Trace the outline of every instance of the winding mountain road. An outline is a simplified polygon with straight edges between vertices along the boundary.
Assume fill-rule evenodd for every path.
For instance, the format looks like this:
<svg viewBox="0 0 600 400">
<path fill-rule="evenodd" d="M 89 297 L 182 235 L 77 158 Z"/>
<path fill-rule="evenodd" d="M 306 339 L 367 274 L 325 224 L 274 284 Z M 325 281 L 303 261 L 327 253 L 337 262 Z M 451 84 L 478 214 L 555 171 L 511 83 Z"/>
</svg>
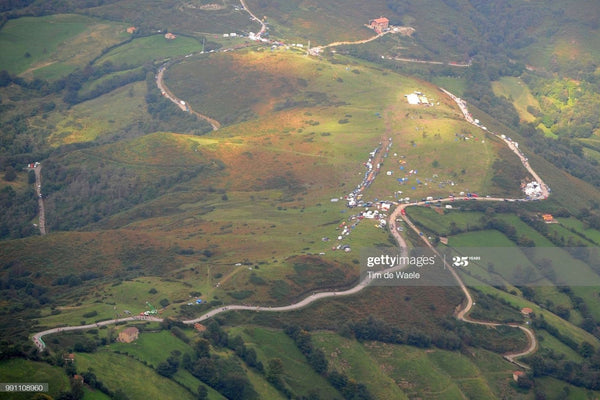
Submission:
<svg viewBox="0 0 600 400">
<path fill-rule="evenodd" d="M 175 96 L 169 89 L 164 82 L 164 74 L 167 68 L 172 62 L 161 65 L 156 76 L 156 84 L 158 88 L 164 96 L 184 112 L 188 112 L 208 122 L 212 127 L 213 131 L 219 130 L 221 126 L 220 122 L 213 118 L 193 110 L 189 103 Z M 248 8 L 244 0 L 240 0 L 240 3 L 243 8 L 250 16 L 252 20 L 257 22 L 261 25 L 261 29 L 255 36 L 256 39 L 261 40 L 261 36 L 266 32 L 267 28 L 265 23 L 254 15 Z"/>
<path fill-rule="evenodd" d="M 222 125 L 216 120 L 203 114 L 201 114 L 193 110 L 189 104 L 175 96 L 167 87 L 164 82 L 164 73 L 166 69 L 166 65 L 162 65 L 159 70 L 156 77 L 156 84 L 158 88 L 164 96 L 180 108 L 182 111 L 191 113 L 204 120 L 208 122 L 212 127 L 214 131 L 218 130 Z"/>
<path fill-rule="evenodd" d="M 45 209 L 41 186 L 42 181 L 41 180 L 41 174 L 42 164 L 38 163 L 33 169 L 35 174 L 35 186 L 36 193 L 38 197 L 38 207 L 39 211 L 38 220 L 39 218 L 38 224 L 41 236 L 46 235 L 47 231 L 46 228 L 45 213 Z"/>
<path fill-rule="evenodd" d="M 256 38 L 260 39 L 263 34 L 265 33 L 267 28 L 265 23 L 262 20 L 255 16 L 247 6 L 245 0 L 240 0 L 240 2 L 245 11 L 249 14 L 252 19 L 257 22 L 261 25 L 261 27 L 260 31 L 256 34 Z"/>
<path fill-rule="evenodd" d="M 300 309 L 308 306 L 317 301 L 332 297 L 353 295 L 359 293 L 371 284 L 371 279 L 367 275 L 353 287 L 347 290 L 319 292 L 308 296 L 296 303 L 285 306 L 272 307 L 237 305 L 230 305 L 211 310 L 198 318 L 182 321 L 188 325 L 204 321 L 222 313 L 237 310 L 241 310 L 261 312 L 286 312 Z M 507 326 L 521 329 L 527 336 L 529 342 L 527 348 L 517 352 L 504 354 L 505 359 L 523 368 L 529 368 L 524 364 L 520 363 L 514 359 L 533 353 L 537 348 L 537 341 L 532 330 L 526 326 L 517 324 L 505 324 L 488 321 L 482 321 L 471 319 L 468 315 L 474 304 L 472 297 L 466 286 L 454 268 L 444 261 L 446 266 L 451 272 L 465 296 L 464 306 L 456 312 L 456 317 L 464 322 L 492 327 Z M 46 330 L 36 333 L 32 337 L 32 341 L 41 352 L 47 347 L 42 338 L 47 335 L 70 331 L 82 330 L 124 322 L 143 320 L 159 322 L 164 320 L 160 318 L 147 316 L 134 316 L 125 318 L 109 320 L 87 325 L 59 327 Z M 396 221 L 399 217 L 412 229 L 419 234 L 419 230 L 408 218 L 403 211 L 406 207 L 426 205 L 424 201 L 405 204 L 399 204 L 389 217 L 388 225 L 404 256 L 408 253 L 408 246 L 404 238 L 398 233 Z M 217 121 L 192 110 L 189 105 L 172 94 L 163 82 L 164 72 L 168 64 L 164 64 L 159 70 L 156 79 L 157 86 L 166 97 L 184 111 L 192 113 L 209 122 L 215 131 L 221 126 Z M 527 159 L 512 141 L 496 134 L 488 132 L 502 139 L 507 146 L 518 156 L 522 164 L 540 185 L 543 194 L 539 197 L 546 198 L 549 194 L 549 189 L 529 164 Z M 35 169 L 40 208 L 40 232 L 45 235 L 45 222 L 41 187 L 40 166 Z M 454 100 L 468 122 L 481 128 L 485 129 L 475 122 L 468 111 L 466 103 L 449 92 L 441 88 L 443 92 Z M 320 49 L 345 44 L 356 44 L 370 42 L 386 33 L 382 33 L 371 38 L 355 42 L 337 42 L 315 48 Z M 258 39 L 266 30 L 266 25 L 249 10 L 244 0 L 239 0 L 243 7 L 250 14 L 251 18 L 261 24 L 261 31 L 256 35 Z M 477 199 L 481 201 L 504 201 L 509 199 L 486 197 Z M 439 255 L 437 251 L 425 236 L 420 235 L 426 245 Z M 452 197 L 438 200 L 443 203 L 456 200 Z M 405 266 L 399 266 L 388 270 L 390 271 L 399 270 Z M 514 201 L 519 199 L 510 199 Z"/>
<path fill-rule="evenodd" d="M 197 318 L 183 321 L 184 324 L 190 325 L 210 319 L 221 313 L 232 311 L 281 312 L 288 312 L 306 307 L 317 301 L 332 297 L 355 295 L 371 284 L 371 278 L 365 276 L 357 285 L 347 290 L 337 291 L 330 291 L 314 293 L 296 303 L 285 306 L 269 307 L 262 306 L 230 305 L 211 310 Z M 515 359 L 532 353 L 537 349 L 537 342 L 534 332 L 527 326 L 516 324 L 506 324 L 488 321 L 480 321 L 467 317 L 474 304 L 471 294 L 457 272 L 451 265 L 444 261 L 446 267 L 452 274 L 465 296 L 464 306 L 456 312 L 457 319 L 469 323 L 492 327 L 507 326 L 521 329 L 526 335 L 528 339 L 528 344 L 527 348 L 517 352 L 512 352 L 504 355 L 505 359 L 523 368 L 529 368 L 524 364 L 519 362 Z M 41 352 L 46 346 L 43 340 L 44 336 L 61 332 L 81 330 L 123 322 L 143 320 L 161 322 L 162 318 L 135 316 L 131 317 L 104 321 L 95 324 L 55 328 L 33 334 L 32 340 Z M 419 235 L 419 230 L 403 211 L 409 206 L 424 206 L 427 202 L 421 201 L 407 204 L 399 204 L 389 216 L 388 225 L 403 255 L 408 254 L 408 246 L 403 236 L 398 233 L 396 221 L 399 217 Z M 536 178 L 543 190 L 543 196 L 548 197 L 549 189 L 530 166 L 526 159 L 514 144 L 509 141 L 504 140 L 511 150 L 517 154 L 525 168 Z M 473 120 L 469 121 L 466 105 L 454 96 L 450 94 L 456 101 L 468 121 L 474 124 Z M 477 198 L 478 201 L 490 201 L 495 202 L 509 200 L 504 198 L 490 197 Z M 425 236 L 421 235 L 422 239 L 429 248 L 439 255 L 436 249 Z M 454 197 L 436 200 L 442 203 L 455 201 Z M 388 270 L 392 272 L 405 266 L 399 266 Z"/>
</svg>

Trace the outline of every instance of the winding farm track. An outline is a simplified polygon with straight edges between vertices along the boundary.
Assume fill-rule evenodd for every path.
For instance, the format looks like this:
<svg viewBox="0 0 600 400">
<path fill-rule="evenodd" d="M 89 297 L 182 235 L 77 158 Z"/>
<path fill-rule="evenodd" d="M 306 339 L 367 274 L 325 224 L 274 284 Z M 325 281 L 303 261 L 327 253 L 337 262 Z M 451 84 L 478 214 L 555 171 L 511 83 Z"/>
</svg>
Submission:
<svg viewBox="0 0 600 400">
<path fill-rule="evenodd" d="M 229 305 L 214 309 L 197 318 L 181 322 L 190 325 L 212 318 L 221 313 L 237 310 L 242 310 L 260 312 L 286 312 L 300 309 L 308 306 L 317 301 L 332 297 L 353 295 L 359 293 L 371 284 L 371 278 L 366 276 L 353 287 L 347 290 L 339 291 L 329 291 L 314 293 L 296 303 L 285 306 L 272 307 L 237 305 Z M 489 321 L 472 320 L 468 315 L 474 304 L 471 294 L 457 272 L 451 265 L 444 261 L 445 265 L 451 272 L 465 296 L 465 300 L 456 313 L 456 318 L 464 322 L 491 327 L 508 326 L 521 329 L 526 335 L 528 339 L 528 345 L 526 349 L 504 355 L 505 359 L 523 368 L 529 368 L 524 364 L 519 362 L 515 359 L 532 353 L 537 349 L 537 341 L 534 333 L 528 326 L 516 324 L 506 324 Z M 88 325 L 53 328 L 32 335 L 32 340 L 39 350 L 43 351 L 46 347 L 42 337 L 48 335 L 68 331 L 83 330 L 123 322 L 143 320 L 159 322 L 164 319 L 148 316 L 134 316 L 126 318 L 108 320 Z M 389 216 L 388 225 L 401 250 L 402 255 L 406 255 L 408 251 L 408 246 L 404 238 L 398 233 L 396 221 L 399 217 L 412 229 L 419 234 L 419 230 L 402 211 L 407 207 L 425 205 L 425 201 L 406 204 L 399 204 Z M 502 140 L 519 158 L 522 164 L 540 185 L 542 192 L 541 198 L 546 198 L 549 194 L 549 189 L 529 164 L 527 159 L 512 141 L 496 134 L 488 132 Z M 159 70 L 156 80 L 157 85 L 164 95 L 185 111 L 193 112 L 188 105 L 173 95 L 164 84 L 163 77 L 167 65 L 163 65 Z M 449 92 L 441 88 L 439 89 L 455 101 L 467 122 L 486 130 L 474 121 L 466 106 L 466 103 Z M 249 10 L 244 0 L 240 0 L 241 4 L 254 20 L 258 21 L 262 26 L 257 38 L 266 30 L 265 24 L 253 14 Z M 337 42 L 320 48 L 331 47 L 335 45 L 364 43 L 376 39 L 384 34 L 380 34 L 372 38 L 356 42 Z M 210 122 L 215 131 L 221 126 L 218 122 L 195 112 L 194 114 Z M 479 199 L 479 201 L 504 201 L 509 199 L 488 197 Z M 426 237 L 421 235 L 425 244 L 435 252 L 439 254 Z M 36 168 L 36 185 L 40 185 L 39 168 Z M 455 201 L 453 196 L 438 201 L 445 202 Z M 43 215 L 43 202 L 40 198 L 40 214 Z M 389 269 L 389 271 L 399 270 L 402 266 Z M 40 216 L 40 229 L 42 232 L 42 217 Z M 387 142 L 388 138 L 384 137 L 382 142 Z"/>
<path fill-rule="evenodd" d="M 333 42 L 326 45 L 320 46 L 316 46 L 310 49 L 309 52 L 314 55 L 318 54 L 324 49 L 332 47 L 336 47 L 342 45 L 352 45 L 368 43 L 381 37 L 388 33 L 392 33 L 392 31 L 385 31 L 370 38 L 365 39 L 356 41 L 343 41 Z"/>
</svg>

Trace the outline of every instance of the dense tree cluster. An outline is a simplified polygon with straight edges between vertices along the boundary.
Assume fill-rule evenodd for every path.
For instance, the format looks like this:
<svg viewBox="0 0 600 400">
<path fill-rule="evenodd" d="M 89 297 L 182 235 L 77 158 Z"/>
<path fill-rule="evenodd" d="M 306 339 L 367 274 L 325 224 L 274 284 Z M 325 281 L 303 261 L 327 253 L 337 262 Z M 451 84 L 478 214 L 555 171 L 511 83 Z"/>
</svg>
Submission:
<svg viewBox="0 0 600 400">
<path fill-rule="evenodd" d="M 584 342 L 581 347 L 581 353 L 586 355 L 582 363 L 566 360 L 562 356 L 551 353 L 532 355 L 526 360 L 531 367 L 533 377 L 551 376 L 577 386 L 592 390 L 600 390 L 600 352 L 596 351 L 589 343 Z"/>
<path fill-rule="evenodd" d="M 110 162 L 101 162 L 95 165 L 71 163 L 70 166 L 64 161 L 49 159 L 44 164 L 44 189 L 49 197 L 46 202 L 48 209 L 52 210 L 47 219 L 47 225 L 53 230 L 66 230 L 78 228 L 100 220 L 106 217 L 157 197 L 165 193 L 175 185 L 187 182 L 203 173 L 210 173 L 216 168 L 207 160 L 206 164 L 200 164 L 185 168 L 171 169 L 159 178 L 146 180 L 141 179 L 139 169 L 116 165 Z"/>
<path fill-rule="evenodd" d="M 241 366 L 235 358 L 228 358 L 215 356 L 210 354 L 210 344 L 216 347 L 223 347 L 228 345 L 229 341 L 227 333 L 221 329 L 220 325 L 216 321 L 212 321 L 208 324 L 205 336 L 208 340 L 200 339 L 195 343 L 195 351 L 193 355 L 184 357 L 182 361 L 182 366 L 203 382 L 212 387 L 229 399 L 258 399 L 257 394 Z M 237 350 L 244 354 L 244 346 L 240 345 L 239 340 L 235 339 L 234 344 Z M 245 351 L 248 359 L 252 358 L 247 348 Z"/>
<path fill-rule="evenodd" d="M 423 348 L 427 348 L 433 345 L 443 349 L 455 350 L 461 348 L 462 344 L 461 338 L 454 332 L 456 326 L 442 324 L 443 331 L 438 332 L 435 334 L 429 333 L 416 329 L 410 329 L 405 331 L 395 327 L 385 321 L 370 317 L 368 319 L 347 324 L 346 328 L 357 340 L 364 341 L 371 340 L 396 344 L 406 344 Z"/>
<path fill-rule="evenodd" d="M 13 238 L 19 238 L 31 235 L 35 233 L 35 228 L 31 222 L 37 213 L 37 198 L 33 189 L 34 188 L 18 193 L 10 186 L 6 186 L 0 190 L 0 207 L 4 212 L 0 213 L 0 239 Z"/>
</svg>

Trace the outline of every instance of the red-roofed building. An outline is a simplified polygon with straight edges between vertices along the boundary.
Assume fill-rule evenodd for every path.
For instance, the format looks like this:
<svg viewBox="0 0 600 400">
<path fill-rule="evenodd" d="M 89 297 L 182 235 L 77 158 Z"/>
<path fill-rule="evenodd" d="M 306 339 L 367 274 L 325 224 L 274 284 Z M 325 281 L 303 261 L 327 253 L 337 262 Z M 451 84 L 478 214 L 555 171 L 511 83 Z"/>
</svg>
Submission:
<svg viewBox="0 0 600 400">
<path fill-rule="evenodd" d="M 370 20 L 369 24 L 371 28 L 375 30 L 378 34 L 389 28 L 389 21 L 386 17 L 381 17 L 376 19 Z"/>
<path fill-rule="evenodd" d="M 554 221 L 554 219 L 552 215 L 550 214 L 543 214 L 542 217 L 545 223 L 553 223 Z"/>
<path fill-rule="evenodd" d="M 533 311 L 532 309 L 528 307 L 525 307 L 521 309 L 521 312 L 523 316 L 528 317 L 533 313 Z"/>
</svg>

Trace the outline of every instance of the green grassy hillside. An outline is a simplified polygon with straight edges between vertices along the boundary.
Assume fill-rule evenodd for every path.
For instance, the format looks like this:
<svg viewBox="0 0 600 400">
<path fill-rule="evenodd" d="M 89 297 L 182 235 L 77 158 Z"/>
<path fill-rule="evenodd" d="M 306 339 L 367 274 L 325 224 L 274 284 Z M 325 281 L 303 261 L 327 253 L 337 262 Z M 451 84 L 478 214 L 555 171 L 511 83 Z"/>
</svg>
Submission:
<svg viewBox="0 0 600 400">
<path fill-rule="evenodd" d="M 55 383 L 52 396 L 70 388 L 66 375 L 93 372 L 109 391 L 87 384 L 84 398 L 119 397 L 121 388 L 128 398 L 203 398 L 265 398 L 350 398 L 348 387 L 363 398 L 540 398 L 558 398 L 561 391 L 575 398 L 593 397 L 595 371 L 600 344 L 598 292 L 600 269 L 595 258 L 566 248 L 599 245 L 597 113 L 598 7 L 590 0 L 568 7 L 558 2 L 446 0 L 300 2 L 248 0 L 248 7 L 268 25 L 268 38 L 313 46 L 366 39 L 374 34 L 365 25 L 372 17 L 387 16 L 392 24 L 415 27 L 413 36 L 391 34 L 367 44 L 334 47 L 315 58 L 300 49 L 224 37 L 222 33 L 258 31 L 259 27 L 236 1 L 172 0 L 59 1 L 37 0 L 2 13 L 0 38 L 0 114 L 0 239 L 0 354 L 6 359 L 0 366 L 12 380 L 24 379 L 33 369 Z M 352 296 L 330 298 L 290 313 L 231 312 L 193 328 L 176 323 L 226 304 L 287 305 L 320 290 L 349 288 L 357 283 L 364 247 L 397 245 L 387 228 L 359 215 L 365 208 L 348 208 L 344 197 L 362 183 L 368 163 L 381 161 L 376 179 L 361 191 L 364 201 L 441 197 L 462 192 L 511 198 L 522 197 L 520 183 L 530 178 L 517 157 L 498 138 L 466 122 L 455 103 L 439 90 L 438 84 L 467 99 L 470 111 L 490 130 L 514 139 L 553 192 L 548 200 L 531 203 L 456 201 L 451 209 L 409 207 L 407 214 L 434 243 L 443 236 L 452 248 L 498 247 L 496 257 L 474 262 L 461 275 L 474 294 L 473 319 L 529 323 L 539 340 L 537 353 L 523 360 L 532 366 L 533 388 L 520 387 L 511 380 L 514 367 L 501 356 L 526 347 L 526 337 L 518 328 L 473 326 L 452 317 L 465 299 L 458 287 L 372 287 Z M 134 344 L 112 342 L 121 326 L 47 336 L 49 353 L 37 354 L 29 337 L 33 332 L 55 326 L 89 324 L 148 310 L 147 302 L 156 306 L 166 323 L 138 324 L 143 333 Z M 155 82 L 158 67 L 168 60 L 164 83 L 179 100 L 222 124 L 217 131 L 162 96 Z M 33 161 L 42 161 L 42 189 L 49 234 L 39 237 L 33 223 L 39 223 L 33 175 L 22 167 Z M 421 91 L 431 104 L 409 105 L 405 95 Z M 411 246 L 423 245 L 420 237 L 401 224 Z M 62 365 L 62 353 L 76 351 L 76 365 Z M 542 224 L 542 213 L 557 215 L 558 224 Z M 535 310 L 530 319 L 521 315 L 522 306 Z M 289 327 L 297 327 L 306 336 L 292 337 Z M 166 31 L 179 35 L 173 42 L 163 38 Z M 374 148 L 381 148 L 381 160 L 372 160 Z M 468 66 L 426 63 L 470 62 Z M 130 25 L 139 29 L 133 36 L 124 31 Z M 531 287 L 513 281 L 523 277 Z M 543 251 L 556 246 L 550 257 Z"/>
<path fill-rule="evenodd" d="M 0 45 L 3 49 L 0 59 L 0 68 L 12 73 L 20 74 L 28 78 L 56 79 L 65 75 L 99 55 L 102 49 L 120 42 L 128 37 L 123 24 L 93 19 L 84 16 L 68 14 L 64 15 L 52 15 L 38 18 L 26 17 L 9 21 L 0 32 Z"/>
</svg>

